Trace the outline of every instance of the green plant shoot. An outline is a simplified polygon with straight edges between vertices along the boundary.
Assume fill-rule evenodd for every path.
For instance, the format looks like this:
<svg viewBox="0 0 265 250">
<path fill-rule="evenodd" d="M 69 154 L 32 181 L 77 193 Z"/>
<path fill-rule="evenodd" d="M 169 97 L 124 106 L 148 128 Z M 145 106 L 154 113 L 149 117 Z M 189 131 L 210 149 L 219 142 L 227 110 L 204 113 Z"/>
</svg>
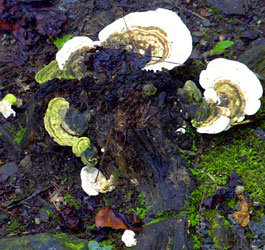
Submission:
<svg viewBox="0 0 265 250">
<path fill-rule="evenodd" d="M 64 44 L 65 43 L 72 38 L 74 37 L 70 34 L 66 34 L 68 35 L 64 35 L 63 38 L 59 38 L 59 37 L 54 40 L 53 41 L 53 42 L 59 51 L 63 46 Z"/>
<path fill-rule="evenodd" d="M 212 50 L 210 52 L 212 56 L 214 52 L 225 52 L 226 49 L 232 47 L 234 44 L 234 42 L 229 40 L 225 40 L 218 42 Z"/>
</svg>

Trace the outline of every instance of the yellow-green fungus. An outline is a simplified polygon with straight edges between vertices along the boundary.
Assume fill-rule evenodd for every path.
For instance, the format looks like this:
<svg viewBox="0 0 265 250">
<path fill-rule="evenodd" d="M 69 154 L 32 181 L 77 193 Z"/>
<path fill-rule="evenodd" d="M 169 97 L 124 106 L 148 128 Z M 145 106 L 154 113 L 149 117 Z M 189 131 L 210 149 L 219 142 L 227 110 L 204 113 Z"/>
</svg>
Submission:
<svg viewBox="0 0 265 250">
<path fill-rule="evenodd" d="M 53 60 L 46 66 L 42 69 L 35 75 L 35 79 L 38 83 L 42 84 L 48 82 L 48 81 L 56 78 L 60 80 L 63 79 L 67 79 L 72 80 L 70 79 L 75 79 L 75 77 L 62 69 L 61 71 L 56 60 Z"/>
<path fill-rule="evenodd" d="M 86 137 L 81 137 L 73 144 L 72 149 L 73 153 L 78 157 L 80 157 L 82 153 L 83 152 L 88 149 L 90 148 L 90 139 Z"/>
<path fill-rule="evenodd" d="M 59 144 L 63 146 L 73 146 L 73 145 L 78 139 L 78 135 L 73 131 L 70 133 L 63 128 L 62 124 L 64 120 L 66 112 L 69 107 L 69 103 L 63 98 L 59 97 L 56 97 L 49 102 L 47 110 L 44 119 L 44 124 L 45 128 L 51 137 Z"/>
</svg>

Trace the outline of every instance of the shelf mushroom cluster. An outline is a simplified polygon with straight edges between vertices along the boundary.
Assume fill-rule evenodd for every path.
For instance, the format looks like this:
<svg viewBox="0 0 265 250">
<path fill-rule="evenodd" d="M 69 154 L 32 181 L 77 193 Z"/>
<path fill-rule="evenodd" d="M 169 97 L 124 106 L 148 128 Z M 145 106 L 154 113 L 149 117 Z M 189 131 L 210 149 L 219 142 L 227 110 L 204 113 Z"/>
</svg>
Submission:
<svg viewBox="0 0 265 250">
<path fill-rule="evenodd" d="M 176 13 L 165 9 L 160 8 L 154 11 L 139 12 L 131 13 L 115 21 L 103 29 L 98 35 L 99 41 L 93 41 L 87 36 L 77 36 L 66 42 L 56 55 L 56 59 L 36 74 L 35 79 L 41 84 L 53 79 L 81 79 L 89 74 L 84 66 L 85 55 L 95 53 L 96 45 L 108 49 L 126 50 L 146 56 L 146 51 L 150 50 L 150 59 L 143 69 L 147 70 L 160 71 L 164 68 L 169 70 L 184 63 L 190 55 L 192 50 L 192 38 L 189 30 Z M 188 103 L 195 102 L 196 114 L 191 121 L 193 126 L 197 128 L 197 132 L 202 133 L 215 134 L 227 130 L 234 124 L 243 121 L 246 115 L 254 115 L 261 106 L 260 100 L 263 90 L 260 82 L 254 73 L 245 65 L 236 61 L 220 58 L 212 61 L 208 64 L 206 70 L 201 71 L 199 83 L 204 90 L 203 96 L 194 82 L 188 80 L 183 88 L 178 90 L 178 94 L 185 97 Z M 86 193 L 91 196 L 112 191 L 116 185 L 116 181 L 113 175 L 107 180 L 100 170 L 94 167 L 97 163 L 97 150 L 93 148 L 89 138 L 81 136 L 87 128 L 86 124 L 90 118 L 88 113 L 82 114 L 69 106 L 68 102 L 64 98 L 56 97 L 49 102 L 44 119 L 45 128 L 54 141 L 63 146 L 71 146 L 73 152 L 85 165 L 81 171 L 81 186 Z M 15 114 L 10 105 L 15 105 L 16 100 L 5 97 L 0 103 L 0 111 L 6 117 Z M 128 248 L 136 244 L 135 235 L 132 231 L 126 230 L 122 238 Z M 150 84 L 143 89 L 144 95 L 152 95 L 156 94 L 156 89 Z"/>
<path fill-rule="evenodd" d="M 87 128 L 86 124 L 90 120 L 88 113 L 80 113 L 76 110 L 70 107 L 68 102 L 63 97 L 55 97 L 49 102 L 44 119 L 44 126 L 49 135 L 59 144 L 63 146 L 71 146 L 73 152 L 77 157 L 81 157 L 81 161 L 86 165 L 81 171 L 81 181 L 83 190 L 89 195 L 98 195 L 99 192 L 104 193 L 112 191 L 115 187 L 115 179 L 113 175 L 111 175 L 108 181 L 101 172 L 94 167 L 97 163 L 97 152 L 96 148 L 92 147 L 89 137 L 79 137 Z M 76 120 L 78 124 L 75 124 Z"/>
<path fill-rule="evenodd" d="M 113 22 L 100 31 L 98 36 L 99 41 L 92 41 L 89 37 L 83 36 L 78 36 L 71 39 L 64 44 L 61 50 L 57 51 L 56 58 L 51 63 L 37 73 L 35 77 L 36 81 L 41 84 L 46 82 L 55 78 L 62 79 L 80 79 L 87 76 L 87 72 L 83 72 L 79 64 L 81 63 L 85 53 L 90 53 L 91 49 L 101 45 L 103 48 L 118 49 L 123 49 L 144 55 L 147 50 L 151 48 L 151 56 L 150 60 L 144 68 L 146 70 L 152 70 L 157 71 L 163 68 L 170 69 L 183 64 L 188 58 L 192 51 L 192 39 L 190 31 L 175 12 L 161 8 L 154 11 L 138 12 L 131 13 Z"/>
<path fill-rule="evenodd" d="M 197 128 L 197 132 L 202 133 L 215 134 L 229 129 L 233 125 L 244 120 L 246 115 L 253 115 L 258 111 L 261 105 L 260 97 L 261 99 L 263 92 L 262 85 L 254 73 L 245 65 L 239 62 L 222 58 L 218 58 L 210 62 L 207 66 L 206 70 L 203 70 L 200 75 L 200 86 L 205 89 L 203 94 L 205 103 L 202 104 L 197 116 L 192 122 L 193 126 Z"/>
</svg>

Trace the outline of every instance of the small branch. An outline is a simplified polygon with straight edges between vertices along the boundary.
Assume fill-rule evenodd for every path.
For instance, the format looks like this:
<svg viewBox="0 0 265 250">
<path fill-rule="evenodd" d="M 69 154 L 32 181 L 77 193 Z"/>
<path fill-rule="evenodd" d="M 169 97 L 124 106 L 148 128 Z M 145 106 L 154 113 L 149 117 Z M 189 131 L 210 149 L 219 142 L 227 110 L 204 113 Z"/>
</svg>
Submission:
<svg viewBox="0 0 265 250">
<path fill-rule="evenodd" d="M 11 209 L 15 207 L 25 203 L 27 201 L 35 197 L 41 193 L 42 193 L 51 188 L 53 186 L 48 186 L 48 187 L 40 189 L 35 190 L 32 195 L 19 201 L 19 202 L 11 204 L 12 205 L 7 206 L 7 209 Z"/>
<path fill-rule="evenodd" d="M 208 172 L 206 171 L 207 176 L 215 183 L 216 181 L 212 175 Z"/>
<path fill-rule="evenodd" d="M 112 126 L 109 131 L 109 134 L 108 134 L 106 142 L 104 146 L 104 151 L 100 161 L 100 165 L 98 171 L 97 178 L 96 176 L 95 182 L 96 184 L 99 174 L 99 172 L 102 167 L 105 155 L 107 151 L 108 146 L 112 132 Z"/>
<path fill-rule="evenodd" d="M 181 7 L 177 7 L 179 10 L 184 11 L 182 10 L 187 11 L 198 17 L 203 20 L 205 20 L 207 19 L 198 14 L 190 10 L 185 8 L 186 7 L 179 8 Z"/>
</svg>

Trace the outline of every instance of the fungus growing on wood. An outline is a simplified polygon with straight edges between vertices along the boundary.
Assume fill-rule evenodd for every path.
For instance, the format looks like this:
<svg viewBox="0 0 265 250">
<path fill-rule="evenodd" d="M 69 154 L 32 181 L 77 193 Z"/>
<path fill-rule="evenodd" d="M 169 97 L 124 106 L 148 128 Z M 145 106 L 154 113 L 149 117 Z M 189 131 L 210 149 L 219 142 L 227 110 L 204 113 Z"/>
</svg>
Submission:
<svg viewBox="0 0 265 250">
<path fill-rule="evenodd" d="M 45 128 L 51 137 L 59 144 L 63 146 L 73 146 L 73 145 L 78 139 L 78 135 L 76 132 L 69 129 L 70 128 L 66 129 L 65 130 L 66 126 L 62 127 L 63 122 L 68 108 L 69 108 L 69 103 L 63 98 L 59 97 L 55 97 L 49 102 L 44 119 L 44 124 Z"/>
<path fill-rule="evenodd" d="M 63 79 L 67 79 L 71 80 L 76 78 L 67 71 L 61 70 L 60 69 L 56 60 L 53 60 L 36 74 L 35 77 L 36 82 L 40 83 L 41 84 L 48 82 L 48 81 L 53 79 L 56 78 L 60 80 Z"/>
<path fill-rule="evenodd" d="M 190 32 L 186 26 L 175 12 L 165 9 L 159 8 L 155 11 L 137 12 L 131 13 L 115 21 L 103 29 L 99 34 L 100 46 L 119 49 L 133 50 L 138 53 L 144 55 L 146 50 L 151 46 L 151 54 L 152 58 L 148 64 L 146 65 L 144 69 L 157 71 L 158 70 L 162 70 L 162 68 L 171 69 L 185 62 L 191 53 L 192 49 L 192 38 Z"/>
<path fill-rule="evenodd" d="M 72 149 L 73 153 L 78 157 L 81 157 L 81 161 L 87 166 L 92 167 L 96 165 L 98 161 L 97 158 L 97 154 L 98 152 L 95 147 L 91 146 L 91 144 L 89 138 L 85 137 L 81 137 L 73 144 Z"/>
<path fill-rule="evenodd" d="M 61 49 L 57 52 L 56 56 L 56 60 L 54 60 L 38 72 L 35 77 L 36 81 L 41 84 L 46 82 L 55 78 L 62 79 L 79 79 L 79 80 L 85 76 L 86 68 L 83 63 L 84 54 L 88 51 L 94 47 L 94 43 L 89 37 L 83 36 L 76 36 L 65 43 Z"/>
<path fill-rule="evenodd" d="M 62 70 L 65 68 L 66 61 L 67 62 L 72 54 L 80 49 L 85 48 L 89 49 L 88 50 L 94 47 L 94 43 L 89 37 L 83 36 L 77 36 L 69 40 L 63 45 L 62 49 L 57 52 L 56 56 L 56 60 L 61 71 Z"/>
<path fill-rule="evenodd" d="M 201 105 L 197 110 L 197 117 L 192 122 L 197 129 L 198 132 L 203 133 L 215 134 L 228 129 L 234 124 L 243 121 L 246 115 L 252 115 L 257 112 L 261 105 L 260 99 L 263 93 L 262 85 L 254 73 L 245 65 L 239 62 L 222 58 L 218 58 L 210 62 L 207 66 L 206 70 L 203 70 L 200 75 L 200 85 L 205 89 L 204 94 L 204 100 L 209 104 L 207 109 L 205 104 Z"/>
<path fill-rule="evenodd" d="M 7 94 L 0 102 L 0 113 L 6 118 L 7 118 L 12 115 L 15 116 L 16 114 L 14 110 L 13 110 L 11 106 L 15 106 L 20 107 L 22 104 L 22 100 L 17 98 L 12 94 Z"/>
<path fill-rule="evenodd" d="M 81 169 L 80 177 L 81 175 L 81 186 L 82 188 L 88 195 L 95 196 L 101 193 L 111 192 L 115 187 L 116 183 L 115 178 L 112 174 L 109 180 L 106 180 L 105 176 L 103 175 L 101 171 L 94 167 L 90 167 L 86 166 Z"/>
<path fill-rule="evenodd" d="M 219 133 L 230 128 L 230 118 L 228 117 L 230 113 L 229 109 L 225 107 L 221 107 L 212 103 L 209 104 L 203 103 L 202 104 L 197 110 L 196 114 L 196 118 L 191 121 L 193 126 L 197 128 L 197 132 L 202 133 L 214 134 Z M 201 106 L 206 106 L 204 107 Z"/>
<path fill-rule="evenodd" d="M 73 144 L 72 149 L 73 153 L 78 157 L 80 157 L 82 153 L 83 152 L 87 149 L 90 148 L 90 142 L 89 138 L 85 137 L 81 137 Z"/>
</svg>

